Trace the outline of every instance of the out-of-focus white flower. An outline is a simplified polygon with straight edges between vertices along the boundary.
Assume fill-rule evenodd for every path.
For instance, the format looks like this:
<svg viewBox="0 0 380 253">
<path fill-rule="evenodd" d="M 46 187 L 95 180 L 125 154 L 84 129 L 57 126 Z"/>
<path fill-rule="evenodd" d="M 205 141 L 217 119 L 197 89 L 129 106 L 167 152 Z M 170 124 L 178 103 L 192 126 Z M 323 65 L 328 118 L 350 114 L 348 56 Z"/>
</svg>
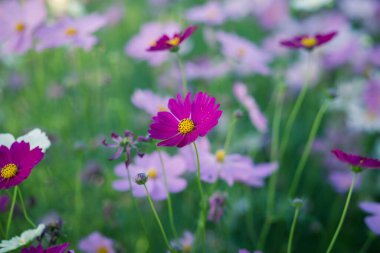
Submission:
<svg viewBox="0 0 380 253">
<path fill-rule="evenodd" d="M 293 8 L 297 10 L 310 11 L 314 11 L 319 9 L 320 8 L 333 3 L 335 1 L 333 0 L 292 0 L 291 4 L 292 8 Z"/>
<path fill-rule="evenodd" d="M 9 148 L 10 148 L 12 144 L 16 141 L 20 142 L 23 141 L 27 142 L 30 144 L 30 148 L 33 149 L 37 147 L 41 148 L 44 153 L 49 147 L 50 147 L 51 143 L 45 132 L 41 131 L 41 129 L 37 128 L 32 130 L 26 134 L 17 138 L 17 141 L 15 138 L 12 134 L 6 133 L 0 134 L 0 145 L 3 145 Z"/>
<path fill-rule="evenodd" d="M 48 5 L 52 12 L 55 16 L 63 16 L 67 14 L 69 14 L 72 16 L 80 16 L 84 14 L 84 7 L 81 3 L 80 1 L 72 0 L 47 0 Z"/>
<path fill-rule="evenodd" d="M 40 224 L 37 228 L 24 231 L 20 236 L 16 236 L 12 238 L 9 240 L 2 240 L 0 243 L 0 253 L 3 253 L 12 251 L 29 243 L 37 237 L 41 235 L 45 228 L 45 224 Z"/>
</svg>

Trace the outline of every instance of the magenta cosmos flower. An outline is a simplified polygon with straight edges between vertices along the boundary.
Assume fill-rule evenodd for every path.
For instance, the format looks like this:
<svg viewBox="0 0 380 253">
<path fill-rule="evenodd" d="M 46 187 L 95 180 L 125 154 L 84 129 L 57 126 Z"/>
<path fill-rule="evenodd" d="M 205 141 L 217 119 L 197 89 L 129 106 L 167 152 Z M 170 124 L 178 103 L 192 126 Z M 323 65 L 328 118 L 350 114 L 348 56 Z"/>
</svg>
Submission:
<svg viewBox="0 0 380 253">
<path fill-rule="evenodd" d="M 153 51 L 174 50 L 178 50 L 179 45 L 184 41 L 191 36 L 194 31 L 199 27 L 196 26 L 188 26 L 183 33 L 176 33 L 171 37 L 165 34 L 160 37 L 157 41 L 153 42 L 151 46 L 146 50 L 148 51 Z"/>
<path fill-rule="evenodd" d="M 79 242 L 78 249 L 85 253 L 93 253 L 102 252 L 111 253 L 115 253 L 115 251 L 113 248 L 113 241 L 110 239 L 104 236 L 98 232 L 93 232 L 93 233 L 84 238 Z"/>
<path fill-rule="evenodd" d="M 376 168 L 380 168 L 380 160 L 375 159 L 371 158 L 368 158 L 353 154 L 349 154 L 342 151 L 343 150 L 336 149 L 331 151 L 336 157 L 339 160 L 345 163 L 347 163 L 355 167 L 366 168 L 370 168 L 374 169 Z"/>
<path fill-rule="evenodd" d="M 26 248 L 22 249 L 21 253 L 61 253 L 70 252 L 66 250 L 69 248 L 69 243 L 64 243 L 64 244 L 53 246 L 46 249 L 45 249 L 40 245 L 36 247 L 31 246 L 28 248 Z"/>
<path fill-rule="evenodd" d="M 370 213 L 371 216 L 365 218 L 365 222 L 371 231 L 377 235 L 380 235 L 380 203 L 374 202 L 361 202 L 360 204 L 360 208 L 364 211 Z"/>
<path fill-rule="evenodd" d="M 298 49 L 302 48 L 306 49 L 311 50 L 314 48 L 322 45 L 325 44 L 331 40 L 337 35 L 337 31 L 334 31 L 329 33 L 323 34 L 309 35 L 305 35 L 297 36 L 289 40 L 284 40 L 280 42 L 283 46 L 294 49 Z"/>
<path fill-rule="evenodd" d="M 7 146 L 0 146 L 0 189 L 7 189 L 20 184 L 29 176 L 33 168 L 41 161 L 44 156 L 44 154 L 41 149 L 42 148 L 37 147 L 31 150 L 29 143 L 23 142 L 14 142 L 9 149 Z"/>
<path fill-rule="evenodd" d="M 168 105 L 170 112 L 160 112 L 155 116 L 153 118 L 153 122 L 150 126 L 149 133 L 151 138 L 162 140 L 157 146 L 172 146 L 183 147 L 195 141 L 199 136 L 203 137 L 218 124 L 218 121 L 222 114 L 222 110 L 219 110 L 220 104 L 216 104 L 216 99 L 207 95 L 206 93 L 198 92 L 195 96 L 193 100 L 191 100 L 191 93 L 187 94 L 184 100 L 180 94 L 178 94 L 176 99 L 173 98 L 169 100 Z"/>
</svg>

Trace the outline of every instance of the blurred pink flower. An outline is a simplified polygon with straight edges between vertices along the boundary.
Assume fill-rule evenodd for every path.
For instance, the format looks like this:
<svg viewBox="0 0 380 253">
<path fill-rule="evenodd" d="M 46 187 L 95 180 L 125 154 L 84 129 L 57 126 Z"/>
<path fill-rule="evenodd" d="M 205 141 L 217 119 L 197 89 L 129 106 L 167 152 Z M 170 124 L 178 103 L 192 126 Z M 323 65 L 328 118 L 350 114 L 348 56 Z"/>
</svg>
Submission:
<svg viewBox="0 0 380 253">
<path fill-rule="evenodd" d="M 110 6 L 103 15 L 106 21 L 106 24 L 109 26 L 113 26 L 119 23 L 122 19 L 124 15 L 125 10 L 123 5 L 119 3 L 118 3 Z"/>
<path fill-rule="evenodd" d="M 240 248 L 239 253 L 250 253 L 250 251 L 245 249 L 241 249 Z M 251 253 L 262 253 L 262 251 L 254 251 Z"/>
<path fill-rule="evenodd" d="M 318 33 L 314 35 L 300 35 L 296 36 L 293 38 L 280 41 L 281 45 L 292 49 L 304 49 L 311 50 L 327 43 L 331 40 L 336 36 L 338 32 L 336 31 L 332 31 L 334 32 L 322 33 Z"/>
<path fill-rule="evenodd" d="M 352 174 L 350 171 L 346 171 L 334 170 L 336 171 L 331 171 L 329 175 L 329 181 L 334 188 L 336 192 L 341 193 L 346 193 L 349 189 L 351 185 L 352 181 Z M 360 185 L 361 183 L 361 175 L 359 175 L 356 181 L 355 186 L 356 187 Z"/>
<path fill-rule="evenodd" d="M 91 15 L 82 17 L 74 19 L 67 17 L 56 23 L 51 26 L 47 26 L 42 28 L 38 30 L 37 35 L 39 39 L 39 42 L 36 47 L 39 52 L 48 48 L 54 48 L 63 46 L 76 47 L 80 47 L 88 51 L 96 44 L 98 40 L 93 34 L 95 32 L 106 24 L 106 19 L 102 16 L 98 14 L 93 14 Z"/>
<path fill-rule="evenodd" d="M 148 177 L 148 181 L 146 182 L 146 186 L 153 200 L 163 200 L 167 198 L 167 192 L 166 192 L 162 167 L 158 152 L 153 152 L 155 153 L 145 155 L 144 157 L 136 157 L 135 161 L 128 168 L 130 171 L 132 182 L 138 173 L 145 173 Z M 182 191 L 186 188 L 187 184 L 186 180 L 180 177 L 185 171 L 185 161 L 179 156 L 175 156 L 171 157 L 164 152 L 161 152 L 165 167 L 169 191 L 173 193 L 177 193 Z M 130 187 L 127 170 L 124 163 L 115 166 L 115 174 L 122 179 L 118 179 L 113 182 L 113 188 L 119 191 L 126 191 L 130 190 Z M 134 197 L 142 197 L 146 196 L 146 192 L 143 186 L 132 183 Z"/>
<path fill-rule="evenodd" d="M 193 251 L 193 247 L 194 241 L 195 240 L 194 236 L 191 232 L 187 231 L 185 231 L 182 236 L 183 237 L 179 238 L 177 242 L 175 241 L 172 242 L 172 245 L 177 249 L 181 251 L 179 252 L 186 253 L 190 253 Z"/>
<path fill-rule="evenodd" d="M 46 10 L 43 0 L 30 0 L 26 1 L 10 0 L 0 1 L 0 42 L 2 45 L 2 49 L 5 54 L 10 53 L 15 53 L 20 54 L 25 52 L 31 48 L 33 44 L 33 37 L 36 30 L 45 20 L 46 16 Z"/>
<path fill-rule="evenodd" d="M 165 62 L 171 55 L 166 52 L 158 52 L 152 53 L 145 50 L 157 40 L 162 34 L 173 34 L 179 30 L 180 26 L 176 23 L 171 22 L 169 23 L 159 23 L 155 22 L 145 24 L 141 27 L 139 33 L 135 36 L 126 44 L 125 49 L 125 53 L 131 57 L 141 60 L 146 60 L 150 64 L 154 66 L 159 65 Z"/>
<path fill-rule="evenodd" d="M 78 249 L 85 253 L 96 253 L 100 252 L 115 253 L 115 251 L 113 248 L 113 241 L 110 239 L 104 236 L 98 232 L 94 232 L 92 233 L 86 237 L 80 240 L 78 245 Z"/>
<path fill-rule="evenodd" d="M 359 205 L 362 210 L 369 213 L 371 215 L 370 216 L 365 218 L 365 222 L 371 231 L 377 235 L 380 235 L 380 203 L 374 202 L 361 202 L 360 205 Z"/>
<path fill-rule="evenodd" d="M 234 20 L 238 20 L 243 18 L 253 13 L 257 5 L 258 4 L 254 2 L 256 1 L 248 0 L 236 0 L 232 1 L 225 1 L 223 6 L 225 14 L 228 18 Z"/>
<path fill-rule="evenodd" d="M 226 19 L 226 16 L 222 7 L 221 3 L 213 1 L 212 1 L 199 6 L 195 6 L 191 8 L 187 11 L 186 16 L 189 21 L 194 22 L 204 23 L 210 25 L 219 25 L 223 24 Z"/>
<path fill-rule="evenodd" d="M 191 62 L 187 62 L 184 64 L 187 80 L 201 79 L 206 80 L 211 80 L 227 74 L 230 69 L 229 65 L 225 62 L 224 61 L 220 62 L 215 62 L 208 58 L 201 58 Z M 178 69 L 177 72 L 178 74 Z"/>
<path fill-rule="evenodd" d="M 235 96 L 242 105 L 248 110 L 249 116 L 250 119 L 252 123 L 261 133 L 265 133 L 268 129 L 267 124 L 267 120 L 265 116 L 261 112 L 255 100 L 252 96 L 249 96 L 247 88 L 245 84 L 241 83 L 235 83 L 233 88 L 233 92 Z"/>
<path fill-rule="evenodd" d="M 221 43 L 221 47 L 222 53 L 226 59 L 231 65 L 234 71 L 242 75 L 250 75 L 256 73 L 266 75 L 270 73 L 269 67 L 267 66 L 271 60 L 270 55 L 266 52 L 258 47 L 254 44 L 246 39 L 233 34 L 220 31 L 216 35 L 216 39 Z"/>
<path fill-rule="evenodd" d="M 144 90 L 138 89 L 133 92 L 131 99 L 131 102 L 137 107 L 143 110 L 152 115 L 156 115 L 158 112 L 163 111 L 168 111 L 168 105 L 169 97 L 161 97 L 149 90 Z"/>
<path fill-rule="evenodd" d="M 209 199 L 209 203 L 210 207 L 208 215 L 208 220 L 213 222 L 215 223 L 219 223 L 224 213 L 225 202 L 226 202 L 227 197 L 225 193 L 218 192 L 214 192 Z"/>
<path fill-rule="evenodd" d="M 289 9 L 287 0 L 264 0 L 266 1 L 258 0 L 252 0 L 254 6 L 253 10 L 254 14 L 257 18 L 262 26 L 267 29 L 272 29 L 277 27 L 288 21 L 290 17 Z"/>
</svg>

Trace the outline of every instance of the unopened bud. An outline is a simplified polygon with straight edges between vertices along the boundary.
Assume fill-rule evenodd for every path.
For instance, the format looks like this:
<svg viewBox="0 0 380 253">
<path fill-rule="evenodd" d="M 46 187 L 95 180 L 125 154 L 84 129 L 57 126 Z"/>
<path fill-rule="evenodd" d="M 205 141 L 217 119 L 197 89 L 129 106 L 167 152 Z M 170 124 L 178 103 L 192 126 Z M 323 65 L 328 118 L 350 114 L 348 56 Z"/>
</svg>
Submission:
<svg viewBox="0 0 380 253">
<path fill-rule="evenodd" d="M 236 117 L 238 119 L 243 117 L 243 112 L 240 110 L 236 110 L 234 113 L 234 117 Z"/>
<path fill-rule="evenodd" d="M 304 202 L 303 200 L 299 198 L 295 198 L 292 202 L 292 205 L 296 208 L 301 208 L 303 206 Z"/>
<path fill-rule="evenodd" d="M 139 185 L 145 185 L 146 181 L 147 183 L 148 178 L 146 174 L 144 173 L 138 173 L 135 178 L 135 182 Z"/>
</svg>

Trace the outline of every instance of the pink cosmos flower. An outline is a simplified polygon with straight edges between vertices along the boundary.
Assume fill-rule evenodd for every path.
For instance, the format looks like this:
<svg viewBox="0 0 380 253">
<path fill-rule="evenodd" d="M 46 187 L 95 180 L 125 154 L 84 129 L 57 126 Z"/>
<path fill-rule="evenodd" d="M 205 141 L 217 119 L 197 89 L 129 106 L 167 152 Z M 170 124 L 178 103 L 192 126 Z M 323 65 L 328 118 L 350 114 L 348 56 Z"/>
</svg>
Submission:
<svg viewBox="0 0 380 253">
<path fill-rule="evenodd" d="M 154 43 L 157 38 L 163 34 L 173 34 L 180 29 L 180 26 L 176 23 L 171 22 L 167 23 L 155 23 L 151 22 L 143 25 L 140 29 L 139 33 L 130 40 L 126 45 L 124 50 L 127 55 L 136 59 L 148 61 L 149 64 L 155 66 L 159 65 L 165 62 L 170 56 L 167 52 L 156 52 L 153 54 L 145 49 L 150 46 Z"/>
<path fill-rule="evenodd" d="M 25 52 L 31 48 L 33 44 L 33 36 L 36 30 L 44 21 L 46 17 L 46 9 L 43 0 L 30 0 L 26 1 L 9 0 L 0 2 L 0 42 L 5 53 L 16 53 L 20 54 Z"/>
<path fill-rule="evenodd" d="M 63 19 L 57 23 L 51 26 L 47 26 L 42 28 L 37 32 L 37 37 L 40 38 L 36 48 L 39 52 L 48 48 L 54 48 L 62 46 L 80 47 L 86 50 L 91 50 L 93 46 L 98 42 L 97 38 L 92 34 L 102 27 L 106 25 L 106 20 L 103 16 L 96 14 L 91 15 L 82 17 L 74 19 L 68 17 Z"/>
<path fill-rule="evenodd" d="M 149 133 L 151 138 L 161 140 L 163 140 L 157 146 L 172 146 L 183 147 L 195 141 L 199 136 L 203 137 L 218 124 L 218 121 L 222 114 L 222 110 L 219 110 L 220 104 L 216 104 L 216 99 L 207 95 L 206 93 L 198 92 L 191 101 L 191 93 L 187 94 L 184 100 L 180 94 L 178 94 L 176 99 L 173 98 L 169 100 L 168 107 L 171 112 L 160 112 L 155 116 L 153 118 L 153 122 L 150 126 Z"/>
<path fill-rule="evenodd" d="M 226 75 L 230 70 L 229 64 L 224 61 L 214 61 L 208 58 L 201 57 L 203 58 L 201 58 L 194 60 L 196 61 L 186 62 L 184 65 L 186 76 L 188 81 L 197 79 L 210 80 Z M 178 75 L 178 69 L 175 69 L 175 70 Z"/>
<path fill-rule="evenodd" d="M 259 22 L 264 28 L 269 29 L 277 28 L 289 20 L 291 16 L 289 12 L 289 0 L 264 0 L 266 1 L 258 0 L 249 0 L 253 6 L 252 10 L 257 18 Z"/>
<path fill-rule="evenodd" d="M 152 43 L 152 45 L 146 50 L 149 51 L 157 51 L 174 50 L 178 50 L 179 47 L 182 42 L 189 38 L 198 27 L 196 26 L 188 26 L 183 33 L 176 33 L 171 37 L 165 34 L 160 37 L 159 39 Z"/>
<path fill-rule="evenodd" d="M 241 249 L 240 248 L 239 253 L 250 253 L 250 251 L 246 249 Z M 262 251 L 254 251 L 251 253 L 262 253 Z"/>
<path fill-rule="evenodd" d="M 371 231 L 377 235 L 380 235 L 380 203 L 374 202 L 361 202 L 359 206 L 364 211 L 370 213 L 371 216 L 365 218 L 365 222 Z"/>
<path fill-rule="evenodd" d="M 375 159 L 371 158 L 368 158 L 353 154 L 349 154 L 342 151 L 343 150 L 336 149 L 331 151 L 336 157 L 336 158 L 342 162 L 347 163 L 355 167 L 366 168 L 374 169 L 379 168 L 380 168 L 380 160 Z"/>
<path fill-rule="evenodd" d="M 238 36 L 234 34 L 223 32 L 216 32 L 216 39 L 220 42 L 221 46 L 222 53 L 226 59 L 230 64 L 234 71 L 241 75 L 250 75 L 253 73 L 258 73 L 263 75 L 267 75 L 270 71 L 268 65 L 271 60 L 271 56 L 266 52 L 258 47 L 247 39 Z"/>
<path fill-rule="evenodd" d="M 226 19 L 226 16 L 222 6 L 219 2 L 213 2 L 215 1 L 211 2 L 208 2 L 203 5 L 197 6 L 195 6 L 188 10 L 186 14 L 187 19 L 192 22 L 197 22 L 204 23 L 210 25 L 218 25 L 223 24 Z"/>
<path fill-rule="evenodd" d="M 153 152 L 155 153 L 145 155 L 143 158 L 137 157 L 132 165 L 130 165 L 128 169 L 131 175 L 132 180 L 140 173 L 145 173 L 148 177 L 148 181 L 146 182 L 146 186 L 153 200 L 163 200 L 167 198 L 167 194 L 160 158 L 158 152 Z M 186 171 L 184 160 L 179 156 L 175 156 L 171 157 L 163 151 L 161 154 L 165 164 L 165 169 L 169 191 L 173 193 L 177 193 L 183 191 L 187 185 L 187 181 L 180 177 Z M 120 179 L 113 181 L 113 188 L 119 191 L 126 191 L 130 190 L 130 186 L 127 171 L 124 163 L 115 166 L 115 173 Z M 145 188 L 132 182 L 133 193 L 135 197 L 145 197 L 146 193 Z"/>
<path fill-rule="evenodd" d="M 191 253 L 193 249 L 194 240 L 195 240 L 194 236 L 191 232 L 187 231 L 185 231 L 182 236 L 183 237 L 179 238 L 177 242 L 175 241 L 172 242 L 173 247 L 181 251 L 179 252 L 187 253 Z"/>
<path fill-rule="evenodd" d="M 100 252 L 115 253 L 115 251 L 113 248 L 113 241 L 110 239 L 104 236 L 98 232 L 94 232 L 92 233 L 86 237 L 80 240 L 78 247 L 78 249 L 85 253 L 95 253 Z"/>
<path fill-rule="evenodd" d="M 233 92 L 235 96 L 242 105 L 248 110 L 249 116 L 250 119 L 252 123 L 261 133 L 265 133 L 267 130 L 267 120 L 260 110 L 254 98 L 250 96 L 249 96 L 247 88 L 245 84 L 241 83 L 235 83 L 233 88 Z"/>
<path fill-rule="evenodd" d="M 33 168 L 41 161 L 44 156 L 44 154 L 41 149 L 42 148 L 37 147 L 31 150 L 29 143 L 23 142 L 14 142 L 9 149 L 5 145 L 0 146 L 0 189 L 7 189 L 20 184 L 27 178 L 28 178 Z"/>
<path fill-rule="evenodd" d="M 151 91 L 150 90 L 146 90 L 136 89 L 132 95 L 131 100 L 132 104 L 141 109 L 152 115 L 154 115 L 158 112 L 163 111 L 168 111 L 167 105 L 168 103 L 169 98 L 167 97 L 162 97 L 157 95 Z"/>
<path fill-rule="evenodd" d="M 335 31 L 324 34 L 306 35 L 300 35 L 288 40 L 284 40 L 280 42 L 283 46 L 294 49 L 298 49 L 303 48 L 309 50 L 311 50 L 317 47 L 327 43 L 331 40 L 337 35 L 337 31 Z"/>
<path fill-rule="evenodd" d="M 46 249 L 45 249 L 40 245 L 36 247 L 32 246 L 28 247 L 21 250 L 21 253 L 63 253 L 67 252 L 68 246 L 69 248 L 69 243 L 64 243 L 64 244 L 53 246 Z"/>
</svg>

